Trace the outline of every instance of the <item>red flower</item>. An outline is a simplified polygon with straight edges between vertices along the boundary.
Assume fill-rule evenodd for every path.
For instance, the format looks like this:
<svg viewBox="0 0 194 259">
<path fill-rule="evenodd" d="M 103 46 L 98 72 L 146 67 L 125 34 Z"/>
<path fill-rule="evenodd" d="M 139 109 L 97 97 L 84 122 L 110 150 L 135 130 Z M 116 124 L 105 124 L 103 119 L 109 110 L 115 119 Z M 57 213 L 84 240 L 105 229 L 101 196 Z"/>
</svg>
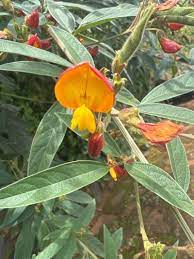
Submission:
<svg viewBox="0 0 194 259">
<path fill-rule="evenodd" d="M 97 132 L 95 133 L 90 135 L 89 139 L 88 140 L 88 151 L 89 155 L 93 158 L 97 158 L 100 154 L 104 146 L 104 137 L 102 133 L 97 133 Z"/>
<path fill-rule="evenodd" d="M 37 48 L 41 48 L 42 46 L 41 45 L 41 41 L 39 37 L 38 38 L 37 34 L 33 35 L 30 35 L 28 38 L 27 44 Z"/>
<path fill-rule="evenodd" d="M 157 5 L 157 10 L 159 11 L 163 11 L 168 10 L 172 8 L 177 4 L 179 0 L 168 0 L 163 3 Z"/>
<path fill-rule="evenodd" d="M 43 40 L 41 40 L 41 48 L 44 49 L 49 49 L 51 46 L 51 42 L 47 39 Z"/>
<path fill-rule="evenodd" d="M 172 140 L 172 139 L 176 137 L 182 132 L 184 127 L 183 125 L 179 125 L 167 120 L 156 123 L 139 123 L 137 127 L 140 129 L 145 138 L 149 140 L 151 143 L 156 144 L 165 144 Z"/>
<path fill-rule="evenodd" d="M 160 43 L 160 44 L 162 48 L 165 53 L 175 53 L 179 51 L 183 46 L 174 41 L 171 40 L 167 38 L 162 37 L 162 38 L 159 39 Z"/>
<path fill-rule="evenodd" d="M 179 23 L 167 23 L 167 27 L 173 31 L 180 30 L 183 26 L 184 28 L 184 25 Z"/>
<path fill-rule="evenodd" d="M 99 51 L 99 50 L 98 46 L 94 47 L 88 47 L 88 50 L 92 57 L 96 57 Z"/>
<path fill-rule="evenodd" d="M 39 14 L 37 10 L 33 11 L 30 15 L 26 16 L 25 21 L 26 25 L 27 25 L 33 29 L 36 29 L 39 25 Z"/>
</svg>

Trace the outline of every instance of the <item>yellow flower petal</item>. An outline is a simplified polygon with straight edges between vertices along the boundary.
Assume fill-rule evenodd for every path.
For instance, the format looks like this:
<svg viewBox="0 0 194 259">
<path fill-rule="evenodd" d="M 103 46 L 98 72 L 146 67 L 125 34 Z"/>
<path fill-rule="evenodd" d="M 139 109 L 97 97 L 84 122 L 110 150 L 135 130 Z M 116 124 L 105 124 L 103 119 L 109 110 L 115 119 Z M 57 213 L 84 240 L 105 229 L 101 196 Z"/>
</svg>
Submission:
<svg viewBox="0 0 194 259">
<path fill-rule="evenodd" d="M 111 167 L 109 170 L 110 174 L 114 181 L 117 181 L 117 174 L 115 170 L 114 171 L 114 167 Z"/>
<path fill-rule="evenodd" d="M 71 128 L 72 130 L 77 128 L 80 131 L 87 130 L 91 133 L 94 133 L 96 129 L 96 124 L 94 114 L 84 105 L 81 106 L 75 110 L 71 123 Z"/>
<path fill-rule="evenodd" d="M 91 66 L 88 62 L 84 62 L 66 70 L 61 76 L 57 82 L 55 88 L 55 94 L 56 98 L 62 106 L 69 108 L 75 109 L 85 104 L 91 111 L 96 112 L 109 112 L 114 104 L 115 96 L 114 90 L 113 90 L 112 86 L 107 78 L 99 71 L 95 68 Z"/>
</svg>

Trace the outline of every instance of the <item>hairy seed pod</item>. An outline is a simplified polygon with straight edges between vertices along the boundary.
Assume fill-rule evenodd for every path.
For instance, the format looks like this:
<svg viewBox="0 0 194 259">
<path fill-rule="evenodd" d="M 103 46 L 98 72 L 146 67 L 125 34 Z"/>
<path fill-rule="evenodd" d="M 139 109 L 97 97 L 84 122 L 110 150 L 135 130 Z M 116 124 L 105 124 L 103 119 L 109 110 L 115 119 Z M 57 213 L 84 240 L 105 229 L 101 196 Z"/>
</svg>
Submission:
<svg viewBox="0 0 194 259">
<path fill-rule="evenodd" d="M 151 4 L 140 13 L 140 17 L 138 21 L 135 25 L 132 31 L 132 32 L 125 42 L 121 49 L 117 52 L 112 64 L 112 72 L 115 73 L 121 73 L 124 67 L 133 56 L 138 49 L 140 44 L 141 44 L 146 26 L 151 17 L 155 10 L 155 4 Z"/>
</svg>

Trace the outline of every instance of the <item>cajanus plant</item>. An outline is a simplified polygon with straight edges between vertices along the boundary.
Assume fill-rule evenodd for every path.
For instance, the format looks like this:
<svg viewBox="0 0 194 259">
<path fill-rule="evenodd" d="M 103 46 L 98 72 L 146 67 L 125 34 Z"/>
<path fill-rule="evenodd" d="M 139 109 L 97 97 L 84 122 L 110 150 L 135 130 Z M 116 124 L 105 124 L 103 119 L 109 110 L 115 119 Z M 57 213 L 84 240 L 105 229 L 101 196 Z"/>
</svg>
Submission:
<svg viewBox="0 0 194 259">
<path fill-rule="evenodd" d="M 104 258 L 108 259 L 125 258 L 176 258 L 180 251 L 184 251 L 186 255 L 194 257 L 194 235 L 184 218 L 186 214 L 194 218 L 194 204 L 188 193 L 190 182 L 190 170 L 182 138 L 193 140 L 193 135 L 187 133 L 187 125 L 194 125 L 194 111 L 189 109 L 169 104 L 169 100 L 194 91 L 192 64 L 192 49 L 189 57 L 189 32 L 192 36 L 194 7 L 186 1 L 169 0 L 161 3 L 154 1 L 136 1 L 123 3 L 119 1 L 75 1 L 66 1 L 40 0 L 20 1 L 1 0 L 0 15 L 2 22 L 0 34 L 0 53 L 1 61 L 0 70 L 17 72 L 15 76 L 20 87 L 27 88 L 25 97 L 1 90 L 2 96 L 20 99 L 24 112 L 23 118 L 33 121 L 40 116 L 39 110 L 45 103 L 50 106 L 40 122 L 32 140 L 28 137 L 20 154 L 18 146 L 14 146 L 14 154 L 10 152 L 13 143 L 18 141 L 17 124 L 11 128 L 16 131 L 14 141 L 10 137 L 2 121 L 2 155 L 2 171 L 7 168 L 8 174 L 0 175 L 0 198 L 2 239 L 10 238 L 12 246 L 5 246 L 3 258 L 26 259 L 30 258 L 37 259 Z M 130 253 L 130 243 L 126 241 L 126 229 L 121 226 L 119 221 L 117 230 L 103 226 L 103 237 L 94 233 L 99 221 L 94 224 L 100 210 L 95 210 L 100 202 L 94 190 L 97 183 L 108 185 L 109 181 L 115 189 L 122 180 L 129 184 L 127 190 L 135 199 L 142 245 L 138 251 Z M 142 190 L 148 190 L 164 201 L 165 206 L 170 209 L 173 220 L 177 222 L 185 235 L 186 243 L 176 242 L 154 239 L 144 225 L 144 212 L 141 206 Z M 168 153 L 168 160 L 171 166 L 171 173 L 151 163 L 147 154 L 150 146 Z M 35 97 L 27 97 L 35 91 L 29 88 L 33 80 L 35 75 L 41 91 Z M 1 113 L 3 120 L 7 121 L 7 129 L 12 123 L 3 103 Z M 13 87 L 9 80 L 13 73 L 2 73 L 3 83 Z M 23 87 L 22 73 L 33 74 Z M 21 101 L 39 102 L 39 108 L 28 106 Z M 67 160 L 62 156 L 65 148 Z M 149 83 L 154 87 L 146 88 Z M 48 76 L 52 81 L 45 81 Z M 86 159 L 79 159 L 81 154 Z M 131 92 L 139 94 L 134 96 Z"/>
</svg>

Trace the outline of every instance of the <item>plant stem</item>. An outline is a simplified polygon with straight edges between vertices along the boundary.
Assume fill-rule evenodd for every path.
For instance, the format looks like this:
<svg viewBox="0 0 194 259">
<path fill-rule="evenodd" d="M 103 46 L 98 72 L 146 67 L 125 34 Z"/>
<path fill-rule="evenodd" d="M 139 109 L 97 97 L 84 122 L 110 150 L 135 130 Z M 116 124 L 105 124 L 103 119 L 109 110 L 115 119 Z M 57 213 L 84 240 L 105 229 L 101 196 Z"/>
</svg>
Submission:
<svg viewBox="0 0 194 259">
<path fill-rule="evenodd" d="M 144 244 L 144 248 L 146 251 L 148 247 L 149 249 L 150 244 L 147 234 L 145 230 L 145 226 L 144 225 L 142 213 L 140 199 L 138 184 L 135 180 L 134 186 L 135 187 L 135 191 L 136 201 L 137 207 L 138 217 L 140 225 L 140 232 L 142 236 L 142 239 Z"/>
<path fill-rule="evenodd" d="M 93 259 L 98 259 L 98 258 L 86 245 L 79 240 L 78 241 L 79 243 L 86 252 L 91 255 Z"/>
<path fill-rule="evenodd" d="M 144 163 L 148 163 L 147 159 L 145 157 L 127 130 L 121 121 L 118 117 L 113 117 L 113 119 L 116 124 L 122 133 L 127 142 L 131 148 L 136 157 L 142 162 Z M 194 236 L 192 232 L 186 222 L 177 208 L 173 207 L 172 208 L 181 227 L 191 244 L 194 244 Z M 114 108 L 112 113 L 116 113 L 117 112 Z"/>
<path fill-rule="evenodd" d="M 53 104 L 53 102 L 47 102 L 33 99 L 28 97 L 16 95 L 17 94 L 13 94 L 2 92 L 0 92 L 0 95 L 9 96 L 15 98 L 24 100 L 34 102 L 48 104 Z"/>
</svg>

